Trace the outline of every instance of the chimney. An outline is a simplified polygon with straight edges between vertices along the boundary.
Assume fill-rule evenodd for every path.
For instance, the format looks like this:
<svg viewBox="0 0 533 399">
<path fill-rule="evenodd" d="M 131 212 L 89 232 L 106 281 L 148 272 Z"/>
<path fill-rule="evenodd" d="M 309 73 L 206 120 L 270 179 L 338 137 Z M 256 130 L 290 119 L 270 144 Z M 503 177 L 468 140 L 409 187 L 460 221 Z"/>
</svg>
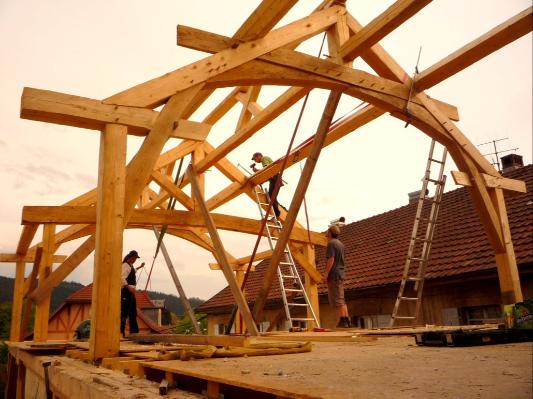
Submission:
<svg viewBox="0 0 533 399">
<path fill-rule="evenodd" d="M 519 155 L 515 154 L 510 154 L 499 158 L 501 159 L 502 167 L 502 173 L 506 173 L 520 168 L 524 166 L 523 163 L 523 157 Z"/>
<path fill-rule="evenodd" d="M 420 197 L 421 191 L 422 190 L 418 190 L 413 192 L 408 193 L 409 203 L 410 204 L 418 201 Z M 426 197 L 429 193 L 429 190 L 426 189 Z"/>
</svg>

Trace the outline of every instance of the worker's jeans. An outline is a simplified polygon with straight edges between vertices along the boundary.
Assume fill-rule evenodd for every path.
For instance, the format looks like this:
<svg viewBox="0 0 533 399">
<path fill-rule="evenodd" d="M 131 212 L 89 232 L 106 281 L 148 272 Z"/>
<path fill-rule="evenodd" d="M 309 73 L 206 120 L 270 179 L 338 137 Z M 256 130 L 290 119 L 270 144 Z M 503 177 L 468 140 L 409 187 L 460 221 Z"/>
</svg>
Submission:
<svg viewBox="0 0 533 399">
<path fill-rule="evenodd" d="M 120 330 L 123 337 L 125 334 L 126 319 L 130 318 L 129 319 L 129 330 L 130 334 L 139 332 L 139 328 L 137 322 L 137 312 L 136 299 L 134 295 L 126 288 L 122 288 L 121 293 L 121 319 Z"/>
</svg>

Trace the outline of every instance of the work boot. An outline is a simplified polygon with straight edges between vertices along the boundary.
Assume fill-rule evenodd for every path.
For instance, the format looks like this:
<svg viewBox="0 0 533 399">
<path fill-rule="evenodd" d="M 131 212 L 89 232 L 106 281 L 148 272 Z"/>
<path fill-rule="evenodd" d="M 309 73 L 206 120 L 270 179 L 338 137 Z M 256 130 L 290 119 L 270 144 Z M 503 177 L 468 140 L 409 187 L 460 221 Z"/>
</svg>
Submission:
<svg viewBox="0 0 533 399">
<path fill-rule="evenodd" d="M 344 317 L 342 318 L 344 321 L 344 326 L 342 327 L 347 328 L 351 328 L 350 318 L 348 317 Z"/>
</svg>

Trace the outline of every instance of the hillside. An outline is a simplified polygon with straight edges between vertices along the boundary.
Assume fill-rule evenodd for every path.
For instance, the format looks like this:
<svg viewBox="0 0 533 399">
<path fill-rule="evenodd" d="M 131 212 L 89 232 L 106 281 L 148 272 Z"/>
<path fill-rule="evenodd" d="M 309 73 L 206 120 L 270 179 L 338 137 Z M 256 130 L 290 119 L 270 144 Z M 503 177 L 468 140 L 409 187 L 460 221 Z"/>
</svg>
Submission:
<svg viewBox="0 0 533 399">
<path fill-rule="evenodd" d="M 67 297 L 83 287 L 83 285 L 76 282 L 63 282 L 53 290 L 51 301 L 51 313 L 53 313 L 63 302 Z M 151 299 L 164 299 L 166 308 L 170 311 L 179 316 L 184 315 L 184 309 L 178 297 L 174 295 L 152 291 L 148 291 L 148 294 Z M 13 293 L 14 279 L 0 276 L 0 303 L 11 302 Z M 205 301 L 204 300 L 194 297 L 188 299 L 194 309 Z"/>
</svg>

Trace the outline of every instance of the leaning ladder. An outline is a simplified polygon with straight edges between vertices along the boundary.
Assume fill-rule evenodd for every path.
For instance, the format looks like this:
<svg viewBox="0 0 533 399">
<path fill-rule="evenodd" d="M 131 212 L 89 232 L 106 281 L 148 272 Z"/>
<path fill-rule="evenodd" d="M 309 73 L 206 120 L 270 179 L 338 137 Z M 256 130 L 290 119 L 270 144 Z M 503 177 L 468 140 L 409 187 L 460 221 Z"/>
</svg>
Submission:
<svg viewBox="0 0 533 399">
<path fill-rule="evenodd" d="M 432 139 L 425 173 L 419 199 L 403 274 L 398 294 L 392 314 L 390 324 L 392 328 L 397 320 L 411 320 L 414 325 L 420 311 L 425 273 L 430 257 L 433 238 L 446 178 L 444 173 L 447 151 L 444 146 L 439 160 L 434 157 L 436 141 Z M 399 315 L 399 310 L 402 303 L 415 303 L 415 313 Z M 417 294 L 408 297 L 405 293 L 408 283 L 414 283 L 411 290 Z M 439 164 L 437 177 L 432 177 L 431 172 L 434 164 Z M 431 207 L 427 216 L 423 216 L 425 205 L 431 202 Z M 426 225 L 424 237 L 420 237 L 418 232 L 423 229 L 422 224 Z M 430 197 L 428 187 L 432 183 L 434 194 Z M 408 306 L 408 310 L 413 308 Z"/>
<path fill-rule="evenodd" d="M 294 260 L 288 245 L 285 246 L 284 255 L 277 268 L 277 273 L 283 300 L 286 317 L 291 328 L 300 327 L 294 324 L 302 322 L 306 324 L 310 321 L 314 321 L 316 327 L 321 327 L 303 285 L 295 264 Z M 267 215 L 267 220 L 265 225 L 269 244 L 272 252 L 282 228 L 282 224 L 277 218 L 274 213 Z M 265 216 L 265 208 L 268 209 L 269 199 L 268 195 L 264 190 L 260 184 L 255 187 L 255 195 L 262 220 Z M 292 314 L 296 309 L 306 307 L 306 316 L 310 313 L 313 317 L 293 317 Z M 300 295 L 304 298 L 304 303 L 298 303 L 293 300 Z M 273 234 L 274 231 L 279 234 Z"/>
</svg>

